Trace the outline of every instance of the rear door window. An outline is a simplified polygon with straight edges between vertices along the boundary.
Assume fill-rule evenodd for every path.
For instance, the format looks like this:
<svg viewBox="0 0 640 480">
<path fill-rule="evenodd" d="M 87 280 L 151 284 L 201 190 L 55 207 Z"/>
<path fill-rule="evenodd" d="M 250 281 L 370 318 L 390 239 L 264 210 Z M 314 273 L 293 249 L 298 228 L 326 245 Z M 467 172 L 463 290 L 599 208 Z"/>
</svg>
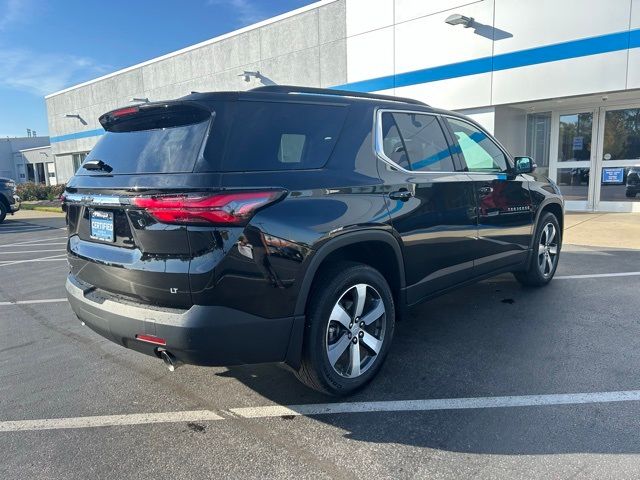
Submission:
<svg viewBox="0 0 640 480">
<path fill-rule="evenodd" d="M 408 170 L 424 172 L 454 172 L 455 168 L 447 140 L 436 116 L 428 114 L 393 112 L 384 112 L 382 116 L 383 138 L 383 146 L 385 155 L 396 164 Z"/>
<path fill-rule="evenodd" d="M 210 168 L 217 164 L 216 157 L 222 155 L 220 170 L 227 172 L 250 171 L 271 171 L 301 169 L 316 169 L 324 166 L 332 152 L 345 120 L 347 112 L 347 106 L 278 102 L 237 101 L 231 108 L 225 109 L 224 115 L 233 115 L 229 133 L 224 142 L 221 142 L 220 133 L 217 129 L 218 122 L 227 123 L 217 115 L 213 125 L 211 140 L 206 153 Z"/>
</svg>

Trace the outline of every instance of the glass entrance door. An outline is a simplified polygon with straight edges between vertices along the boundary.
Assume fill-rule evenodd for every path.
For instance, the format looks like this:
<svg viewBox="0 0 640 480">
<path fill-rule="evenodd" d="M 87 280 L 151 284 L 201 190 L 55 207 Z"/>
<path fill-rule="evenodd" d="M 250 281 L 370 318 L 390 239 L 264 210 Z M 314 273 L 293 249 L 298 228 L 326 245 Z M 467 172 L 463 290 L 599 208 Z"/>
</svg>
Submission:
<svg viewBox="0 0 640 480">
<path fill-rule="evenodd" d="M 552 113 L 552 130 L 550 150 L 549 175 L 558 185 L 564 196 L 567 210 L 580 211 L 603 211 L 640 212 L 640 104 L 629 104 L 556 112 Z"/>
<path fill-rule="evenodd" d="M 640 212 L 640 105 L 602 107 L 599 112 L 598 145 L 595 165 L 598 181 L 595 186 L 594 194 L 595 202 L 595 209 L 603 211 Z"/>
<path fill-rule="evenodd" d="M 595 158 L 595 148 L 594 141 L 597 137 L 598 109 L 583 109 L 574 111 L 556 112 L 552 115 L 552 127 L 556 134 L 552 136 L 550 163 L 550 176 L 558 185 L 565 198 L 567 210 L 592 210 L 594 205 L 593 201 L 594 195 L 593 162 Z"/>
</svg>

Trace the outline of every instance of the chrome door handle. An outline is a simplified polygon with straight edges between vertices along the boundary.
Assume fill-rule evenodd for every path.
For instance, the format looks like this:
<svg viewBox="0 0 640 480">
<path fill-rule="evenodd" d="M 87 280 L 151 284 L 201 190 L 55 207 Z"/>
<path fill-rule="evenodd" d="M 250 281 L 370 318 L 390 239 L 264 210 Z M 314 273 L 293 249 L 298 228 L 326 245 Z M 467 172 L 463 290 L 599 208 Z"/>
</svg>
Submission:
<svg viewBox="0 0 640 480">
<path fill-rule="evenodd" d="M 392 192 L 389 194 L 389 198 L 396 200 L 406 201 L 413 197 L 413 193 L 409 191 L 405 190 L 399 190 L 401 191 L 396 191 Z"/>
</svg>

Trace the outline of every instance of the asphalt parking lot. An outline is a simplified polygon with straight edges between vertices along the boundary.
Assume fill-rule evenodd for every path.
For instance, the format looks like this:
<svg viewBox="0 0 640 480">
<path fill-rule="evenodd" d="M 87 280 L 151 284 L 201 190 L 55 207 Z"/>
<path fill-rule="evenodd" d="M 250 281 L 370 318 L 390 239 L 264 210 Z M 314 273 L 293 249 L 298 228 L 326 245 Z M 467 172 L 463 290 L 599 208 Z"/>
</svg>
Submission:
<svg viewBox="0 0 640 480">
<path fill-rule="evenodd" d="M 399 325 L 392 350 L 381 373 L 367 389 L 348 399 L 332 400 L 305 389 L 285 368 L 275 365 L 216 368 L 184 366 L 171 374 L 160 361 L 122 348 L 107 341 L 80 324 L 64 300 L 65 235 L 63 218 L 7 219 L 0 231 L 0 478 L 364 478 L 637 478 L 640 474 L 640 294 L 640 250 L 565 245 L 556 279 L 542 290 L 523 289 L 507 274 L 425 303 Z"/>
</svg>

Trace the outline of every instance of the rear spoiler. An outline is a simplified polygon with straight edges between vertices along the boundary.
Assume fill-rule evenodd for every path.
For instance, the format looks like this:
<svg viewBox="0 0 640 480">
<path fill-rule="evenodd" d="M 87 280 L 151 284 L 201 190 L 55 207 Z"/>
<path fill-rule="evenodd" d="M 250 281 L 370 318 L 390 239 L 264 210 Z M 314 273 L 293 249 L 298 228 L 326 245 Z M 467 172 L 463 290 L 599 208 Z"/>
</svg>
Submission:
<svg viewBox="0 0 640 480">
<path fill-rule="evenodd" d="M 99 117 L 99 122 L 106 131 L 117 132 L 134 131 L 163 128 L 169 128 L 193 124 L 208 120 L 214 113 L 204 105 L 192 102 L 177 101 L 175 102 L 158 102 L 120 108 L 106 113 Z"/>
</svg>

